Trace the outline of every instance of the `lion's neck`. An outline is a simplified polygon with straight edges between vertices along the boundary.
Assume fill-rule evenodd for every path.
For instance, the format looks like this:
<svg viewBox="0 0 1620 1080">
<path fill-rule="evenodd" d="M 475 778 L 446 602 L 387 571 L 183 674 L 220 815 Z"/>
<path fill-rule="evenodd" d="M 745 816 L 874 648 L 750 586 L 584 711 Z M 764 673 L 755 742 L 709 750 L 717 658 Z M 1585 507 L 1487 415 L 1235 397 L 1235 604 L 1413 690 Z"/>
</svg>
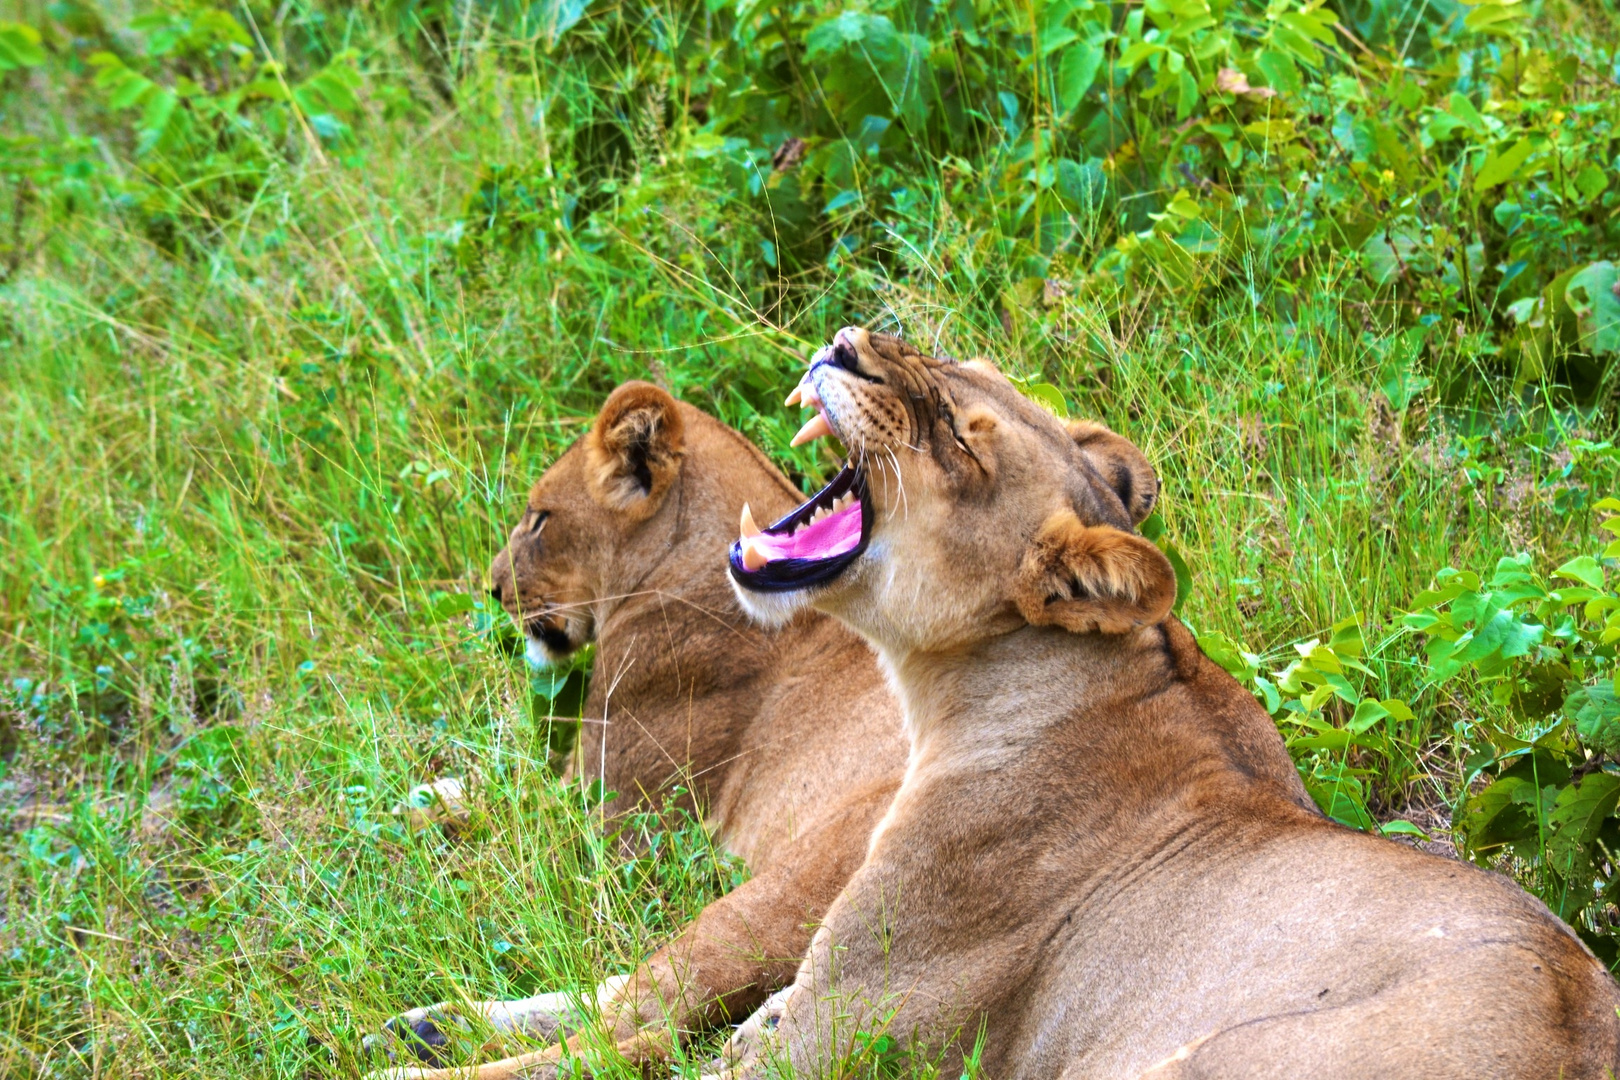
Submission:
<svg viewBox="0 0 1620 1080">
<path fill-rule="evenodd" d="M 901 703 L 914 763 L 945 762 L 986 764 L 1004 756 L 1020 754 L 1056 724 L 1070 722 L 1083 704 L 1129 692 L 1131 657 L 1145 646 L 1133 636 L 1127 640 L 1096 635 L 1080 636 L 1045 628 L 1028 627 L 968 647 L 943 652 L 880 650 L 884 667 Z"/>
<path fill-rule="evenodd" d="M 596 658 L 583 711 L 580 767 L 586 776 L 603 780 L 606 787 L 634 801 L 681 783 L 701 803 L 725 781 L 742 725 L 717 719 L 739 720 L 759 696 L 752 690 L 759 671 L 768 669 L 773 642 L 739 610 L 724 574 L 680 560 L 682 545 L 674 545 L 671 558 L 654 564 L 640 585 L 618 583 L 598 609 Z"/>
</svg>

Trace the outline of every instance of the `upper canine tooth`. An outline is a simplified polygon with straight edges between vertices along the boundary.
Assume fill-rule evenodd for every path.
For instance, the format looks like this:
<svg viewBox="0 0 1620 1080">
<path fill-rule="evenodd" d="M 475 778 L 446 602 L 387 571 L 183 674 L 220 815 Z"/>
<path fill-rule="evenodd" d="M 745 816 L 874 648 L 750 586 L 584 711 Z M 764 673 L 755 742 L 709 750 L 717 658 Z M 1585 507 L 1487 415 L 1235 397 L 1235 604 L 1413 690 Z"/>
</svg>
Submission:
<svg viewBox="0 0 1620 1080">
<path fill-rule="evenodd" d="M 755 522 L 749 504 L 745 502 L 741 512 L 740 525 L 740 536 L 745 539 L 756 535 L 762 531 Z"/>
<path fill-rule="evenodd" d="M 741 557 L 745 568 L 751 571 L 759 570 L 766 565 L 769 560 L 765 553 L 761 550 L 755 541 L 751 537 L 744 540 L 741 547 Z"/>
<path fill-rule="evenodd" d="M 784 403 L 786 407 L 791 407 L 801 402 L 802 396 L 806 385 L 802 382 L 796 386 L 786 399 Z"/>
<path fill-rule="evenodd" d="M 812 441 L 820 437 L 833 434 L 832 430 L 824 414 L 819 411 L 808 421 L 807 421 L 791 441 L 790 445 L 795 447 Z"/>
</svg>

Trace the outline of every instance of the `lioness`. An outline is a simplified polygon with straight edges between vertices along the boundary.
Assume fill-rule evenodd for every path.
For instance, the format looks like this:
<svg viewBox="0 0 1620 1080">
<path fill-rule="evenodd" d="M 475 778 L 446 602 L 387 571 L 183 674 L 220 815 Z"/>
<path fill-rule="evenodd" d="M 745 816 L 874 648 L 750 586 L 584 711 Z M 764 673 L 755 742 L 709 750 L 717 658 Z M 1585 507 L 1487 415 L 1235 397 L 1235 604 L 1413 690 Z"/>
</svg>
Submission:
<svg viewBox="0 0 1620 1080">
<path fill-rule="evenodd" d="M 530 657 L 541 664 L 560 660 L 594 639 L 598 651 L 584 709 L 581 773 L 622 794 L 610 807 L 619 812 L 679 781 L 689 789 L 688 803 L 704 808 L 720 842 L 750 866 L 751 880 L 715 902 L 632 974 L 611 979 L 594 992 L 608 1036 L 632 1060 L 666 1054 L 668 1025 L 684 1030 L 743 1016 L 793 976 L 815 923 L 864 856 L 867 838 L 899 782 L 907 753 L 896 706 L 865 644 L 833 620 L 815 615 L 777 630 L 763 630 L 739 612 L 721 558 L 740 517 L 757 512 L 773 521 L 802 498 L 761 452 L 729 427 L 647 383 L 627 383 L 612 393 L 592 427 L 533 486 L 523 515 L 490 569 L 493 594 L 526 635 Z M 582 1022 L 571 1009 L 579 994 L 554 993 L 514 1002 L 486 1002 L 470 1008 L 489 1028 L 544 1037 Z M 390 1026 L 434 1065 L 446 1040 L 443 1029 L 469 1007 L 448 1003 L 406 1013 Z M 469 1070 L 394 1069 L 391 1076 L 539 1076 L 564 1054 L 555 1047 Z"/>
<path fill-rule="evenodd" d="M 874 834 L 867 859 L 832 906 L 781 1006 L 774 1042 L 799 1075 L 822 1075 L 863 1045 L 849 1034 L 860 1023 L 945 1055 L 948 1073 L 984 1024 L 979 1066 L 986 1077 L 1595 1078 L 1620 1065 L 1620 991 L 1572 931 L 1505 878 L 1335 825 L 1313 808 L 1270 718 L 1171 615 L 1175 577 L 1163 554 L 1133 530 L 1154 505 L 1158 480 L 1137 448 L 1097 424 L 1058 422 L 986 365 L 929 359 L 897 339 L 845 328 L 815 358 L 797 394 L 853 453 L 832 489 L 857 492 L 857 505 L 812 523 L 815 498 L 780 524 L 735 541 L 728 564 L 745 608 L 778 625 L 811 609 L 834 615 L 869 638 L 900 697 L 911 748 L 904 783 Z M 768 1072 L 768 1054 L 742 1072 Z"/>
</svg>

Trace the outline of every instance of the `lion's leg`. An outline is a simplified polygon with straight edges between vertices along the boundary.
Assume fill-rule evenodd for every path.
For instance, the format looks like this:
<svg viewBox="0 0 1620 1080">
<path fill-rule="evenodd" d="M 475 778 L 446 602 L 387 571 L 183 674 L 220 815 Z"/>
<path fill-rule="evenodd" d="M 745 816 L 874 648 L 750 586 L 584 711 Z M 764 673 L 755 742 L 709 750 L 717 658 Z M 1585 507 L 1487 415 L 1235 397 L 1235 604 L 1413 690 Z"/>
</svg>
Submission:
<svg viewBox="0 0 1620 1080">
<path fill-rule="evenodd" d="M 438 1068 L 419 1066 L 396 1067 L 369 1074 L 365 1080 L 560 1080 L 578 1075 L 595 1075 L 590 1063 L 594 1051 L 583 1044 L 584 1036 L 573 1036 L 563 1044 L 473 1066 Z M 636 1066 L 645 1066 L 669 1060 L 671 1045 L 669 1033 L 649 1030 L 617 1043 L 614 1049 L 615 1054 Z"/>
<path fill-rule="evenodd" d="M 826 824 L 800 837 L 772 867 L 707 906 L 678 937 L 649 957 L 625 984 L 620 994 L 603 1008 L 603 1017 L 620 1041 L 647 1025 L 673 1025 L 677 1030 L 692 1031 L 739 1020 L 761 1005 L 770 993 L 792 982 L 809 944 L 812 931 L 863 860 L 871 831 L 892 800 L 894 786 L 886 784 L 850 798 Z"/>
<path fill-rule="evenodd" d="M 635 1044 L 644 1029 L 694 1031 L 747 1016 L 772 991 L 791 981 L 810 940 L 810 931 L 862 861 L 872 828 L 892 799 L 893 786 L 883 786 L 851 798 L 828 823 L 797 840 L 770 869 L 710 904 L 673 940 L 655 952 L 633 972 L 599 985 L 595 999 L 603 1031 L 620 1045 Z M 490 1002 L 471 1007 L 495 1036 L 481 1047 L 484 1054 L 503 1052 L 513 1035 L 546 1038 L 572 1033 L 588 1022 L 578 1014 L 572 994 L 548 994 L 518 1002 Z M 446 1063 L 446 1021 L 466 1015 L 469 1007 L 449 1003 L 403 1014 L 389 1023 L 420 1060 L 433 1067 Z M 367 1044 L 400 1047 L 400 1038 L 374 1038 Z"/>
</svg>

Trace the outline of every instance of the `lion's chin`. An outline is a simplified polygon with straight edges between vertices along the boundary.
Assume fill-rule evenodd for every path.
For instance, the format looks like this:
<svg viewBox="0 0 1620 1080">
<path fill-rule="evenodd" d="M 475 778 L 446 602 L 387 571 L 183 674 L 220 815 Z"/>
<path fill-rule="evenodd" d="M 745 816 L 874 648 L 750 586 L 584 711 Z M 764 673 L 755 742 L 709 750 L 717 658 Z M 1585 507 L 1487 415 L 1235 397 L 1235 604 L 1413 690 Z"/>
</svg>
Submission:
<svg viewBox="0 0 1620 1080">
<path fill-rule="evenodd" d="M 756 622 L 769 627 L 779 627 L 791 622 L 798 614 L 814 607 L 810 590 L 787 592 L 760 592 L 743 585 L 733 577 L 731 584 L 743 612 Z"/>
<path fill-rule="evenodd" d="M 525 657 L 530 667 L 537 670 L 543 670 L 548 669 L 560 663 L 563 658 L 555 655 L 551 651 L 540 639 L 526 636 Z"/>
</svg>

